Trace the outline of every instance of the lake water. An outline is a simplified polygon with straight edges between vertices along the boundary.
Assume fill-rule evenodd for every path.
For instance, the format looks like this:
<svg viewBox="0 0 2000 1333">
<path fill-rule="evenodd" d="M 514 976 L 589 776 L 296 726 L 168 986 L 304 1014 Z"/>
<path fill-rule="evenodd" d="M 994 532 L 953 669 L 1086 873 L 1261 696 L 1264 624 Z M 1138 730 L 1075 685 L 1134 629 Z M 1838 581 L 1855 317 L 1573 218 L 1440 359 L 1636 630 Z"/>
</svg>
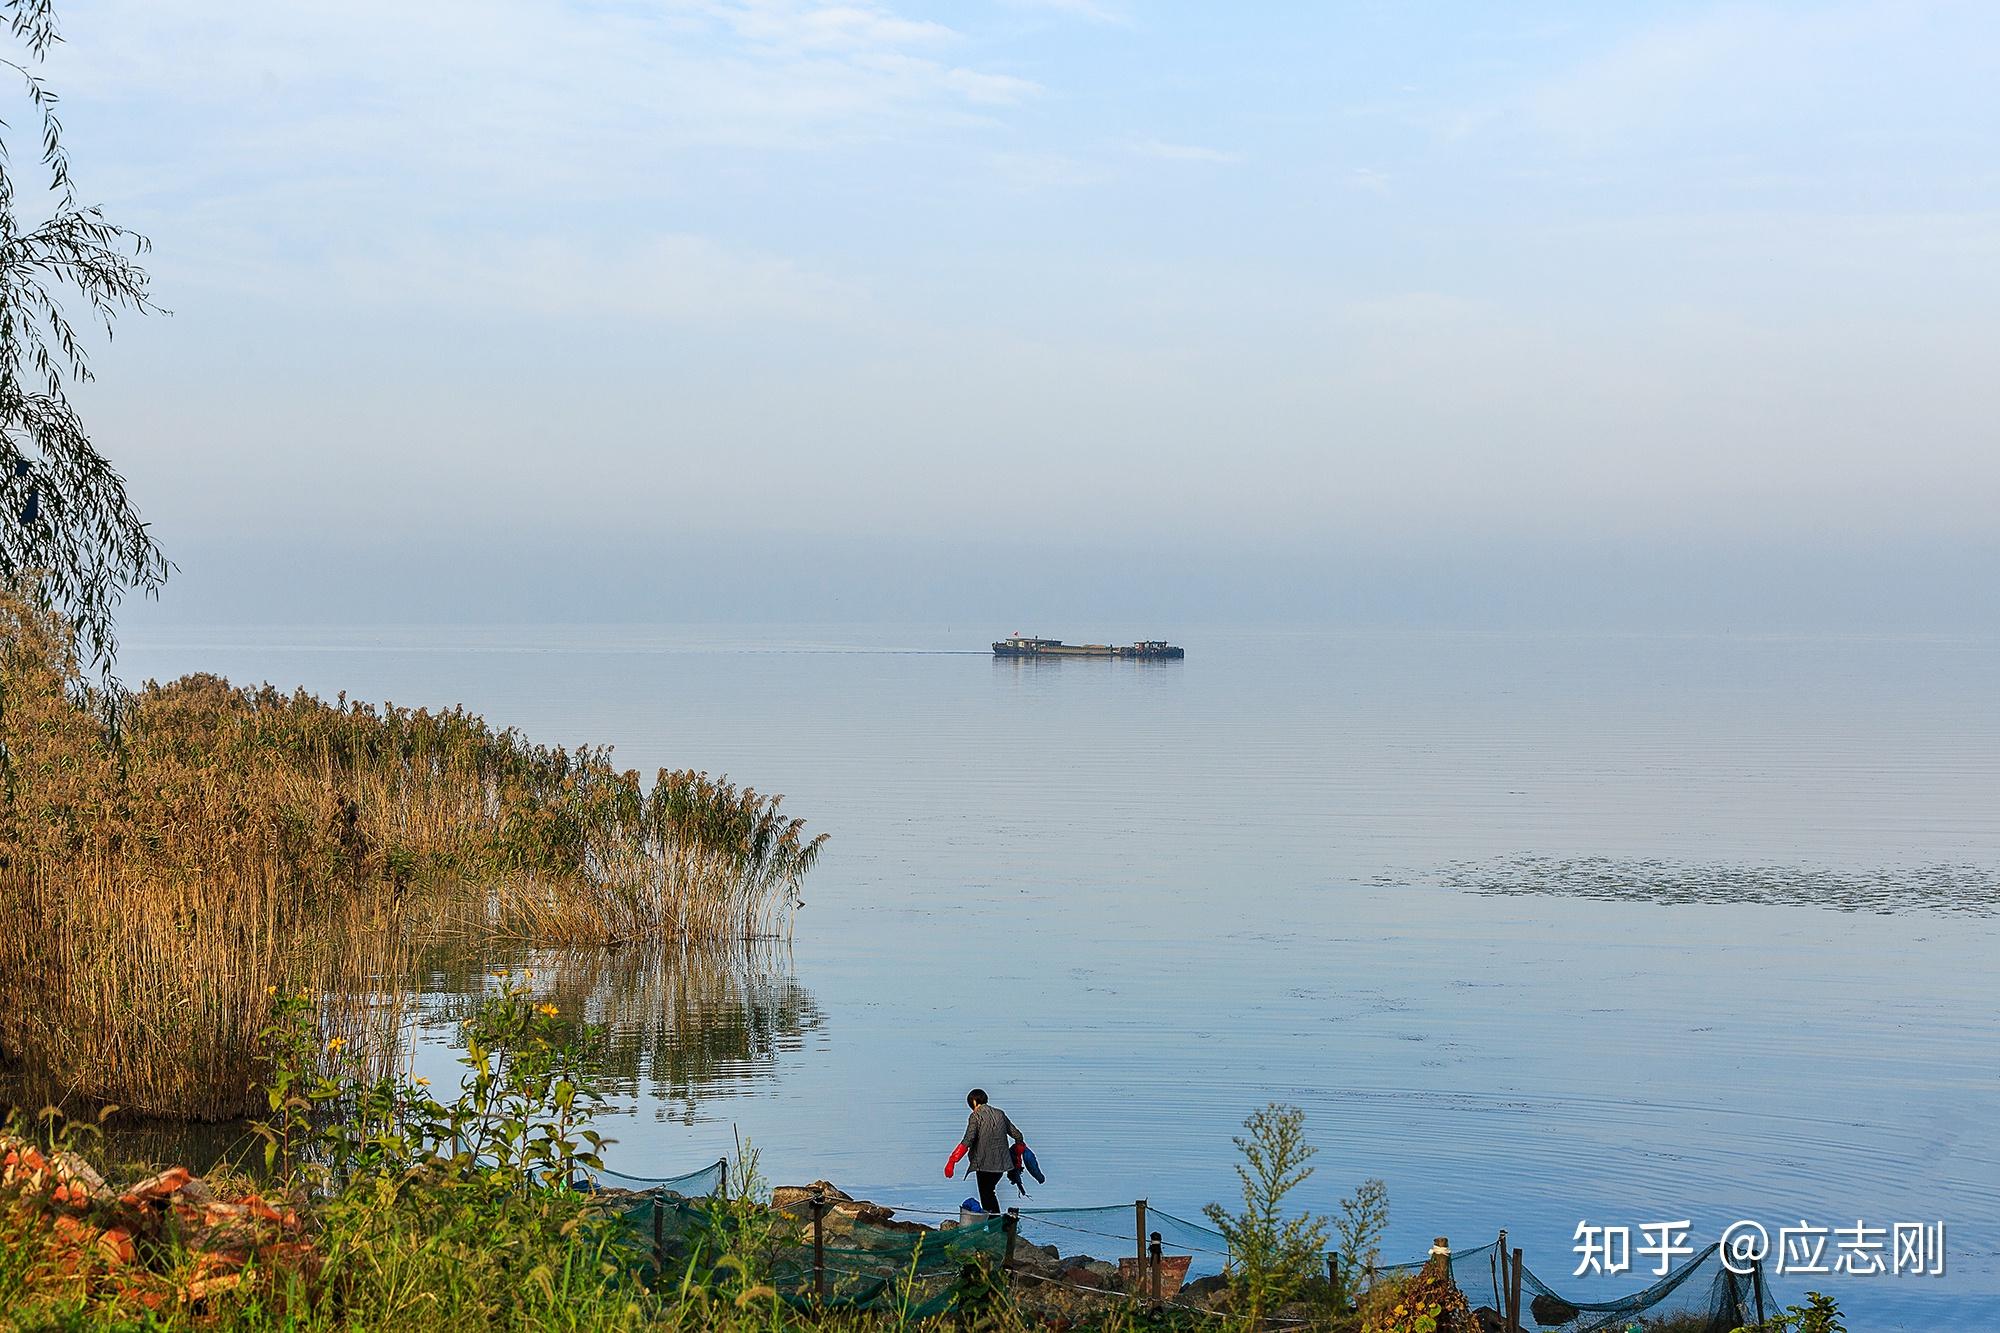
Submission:
<svg viewBox="0 0 2000 1333">
<path fill-rule="evenodd" d="M 1570 1280 L 1576 1224 L 1692 1219 L 1698 1243 L 1740 1217 L 1769 1225 L 1946 1222 L 1947 1275 L 1778 1279 L 1787 1299 L 1812 1285 L 1836 1294 L 1858 1330 L 2000 1327 L 2000 1091 L 1992 1050 L 2000 940 L 2000 644 L 1990 639 L 1652 638 L 1174 630 L 1184 663 L 1000 662 L 986 654 L 995 626 L 133 630 L 121 666 L 132 679 L 200 670 L 406 704 L 463 704 L 547 742 L 611 742 L 629 767 L 700 766 L 788 796 L 788 809 L 833 835 L 787 952 L 651 968 L 640 959 L 510 957 L 617 1023 L 622 1064 L 610 1164 L 637 1175 L 675 1175 L 723 1156 L 740 1129 L 780 1184 L 827 1177 L 855 1194 L 943 1212 L 967 1192 L 940 1174 L 976 1083 L 1024 1127 L 1050 1175 L 1033 1206 L 1127 1203 L 1140 1196 L 1185 1218 L 1234 1192 L 1231 1139 L 1246 1112 L 1274 1099 L 1303 1106 L 1320 1156 L 1302 1202 L 1325 1211 L 1366 1176 L 1387 1180 L 1393 1217 L 1384 1259 L 1419 1258 L 1434 1234 L 1478 1245 L 1504 1226 L 1543 1279 L 1591 1298 L 1647 1285 L 1649 1273 L 1602 1283 Z M 439 997 L 480 985 L 470 968 L 430 978 Z M 1162 627 L 1098 625 L 1089 636 L 1157 636 Z M 450 1056 L 430 1046 L 417 1059 L 436 1075 Z"/>
</svg>

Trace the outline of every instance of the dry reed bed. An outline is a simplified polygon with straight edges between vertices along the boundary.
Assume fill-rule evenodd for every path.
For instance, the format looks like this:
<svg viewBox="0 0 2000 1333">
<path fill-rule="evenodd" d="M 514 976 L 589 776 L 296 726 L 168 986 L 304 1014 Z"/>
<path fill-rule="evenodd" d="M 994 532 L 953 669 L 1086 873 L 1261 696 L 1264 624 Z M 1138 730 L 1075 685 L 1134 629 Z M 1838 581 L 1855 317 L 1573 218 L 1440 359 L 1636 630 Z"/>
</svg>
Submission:
<svg viewBox="0 0 2000 1333">
<path fill-rule="evenodd" d="M 382 707 L 246 687 L 203 674 L 121 695 L 106 694 L 83 677 L 69 629 L 20 594 L 0 590 L 0 1058 L 36 1088 L 162 1115 L 226 1119 L 253 1107 L 257 1044 L 277 988 L 305 988 L 322 997 L 325 1034 L 384 1062 L 394 1057 L 415 952 L 441 931 L 552 944 L 725 940 L 772 934 L 783 926 L 821 846 L 771 798 L 698 773 L 661 771 L 649 789 L 600 749 L 541 747 L 466 712 Z"/>
</svg>

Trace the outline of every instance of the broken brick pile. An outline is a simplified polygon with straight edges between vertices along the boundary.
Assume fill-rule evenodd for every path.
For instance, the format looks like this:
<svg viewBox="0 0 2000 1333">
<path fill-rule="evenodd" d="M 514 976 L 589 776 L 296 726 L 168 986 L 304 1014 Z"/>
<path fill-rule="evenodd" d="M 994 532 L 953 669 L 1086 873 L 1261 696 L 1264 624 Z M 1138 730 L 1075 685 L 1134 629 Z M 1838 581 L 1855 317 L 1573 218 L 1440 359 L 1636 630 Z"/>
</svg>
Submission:
<svg viewBox="0 0 2000 1333">
<path fill-rule="evenodd" d="M 14 1243 L 30 1243 L 39 1231 L 44 1262 L 53 1277 L 77 1283 L 94 1296 L 129 1299 L 153 1309 L 174 1301 L 195 1306 L 258 1275 L 297 1273 L 309 1285 L 317 1281 L 321 1262 L 295 1211 L 272 1204 L 254 1191 L 229 1199 L 184 1167 L 168 1168 L 122 1191 L 114 1190 L 92 1166 L 73 1151 L 47 1151 L 23 1139 L 0 1134 L 0 1205 L 19 1214 Z"/>
</svg>

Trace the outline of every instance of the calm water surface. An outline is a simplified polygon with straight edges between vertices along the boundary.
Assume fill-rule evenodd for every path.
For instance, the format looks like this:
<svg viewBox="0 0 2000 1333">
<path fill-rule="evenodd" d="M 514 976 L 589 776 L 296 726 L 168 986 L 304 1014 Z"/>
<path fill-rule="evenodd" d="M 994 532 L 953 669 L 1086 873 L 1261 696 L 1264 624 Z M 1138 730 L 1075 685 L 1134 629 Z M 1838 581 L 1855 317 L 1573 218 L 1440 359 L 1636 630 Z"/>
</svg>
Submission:
<svg viewBox="0 0 2000 1333">
<path fill-rule="evenodd" d="M 963 1090 L 979 1083 L 1027 1130 L 1052 1178 L 1031 1203 L 1059 1207 L 1147 1199 L 1184 1217 L 1233 1192 L 1230 1139 L 1246 1112 L 1273 1098 L 1303 1105 L 1321 1157 L 1307 1203 L 1324 1210 L 1368 1175 L 1387 1180 L 1394 1214 L 1386 1258 L 1418 1257 L 1435 1233 L 1477 1245 L 1505 1226 L 1542 1277 L 1588 1296 L 1645 1286 L 1647 1275 L 1598 1286 L 1569 1280 L 1575 1225 L 1691 1218 L 1701 1240 L 1742 1216 L 1777 1225 L 1946 1221 L 1949 1275 L 1780 1281 L 1834 1291 L 1862 1329 L 2000 1326 L 2000 1089 L 1992 1053 L 2000 902 L 2000 649 L 1995 640 L 1634 638 L 1177 631 L 1185 663 L 996 663 L 984 650 L 996 626 L 723 628 L 574 627 L 134 631 L 122 666 L 135 678 L 199 669 L 410 705 L 461 703 L 547 742 L 612 742 L 626 765 L 704 767 L 788 796 L 788 807 L 834 835 L 787 952 L 677 964 L 593 957 L 512 957 L 618 1026 L 621 1074 L 611 1164 L 636 1174 L 673 1175 L 722 1156 L 739 1128 L 781 1183 L 823 1177 L 881 1200 L 947 1210 L 966 1192 L 940 1169 L 963 1124 Z M 485 974 L 471 966 L 431 977 L 440 1017 Z M 450 1068 L 441 1020 L 417 1058 L 433 1074 Z M 1144 625 L 1079 627 L 1070 638 L 1159 634 Z"/>
</svg>

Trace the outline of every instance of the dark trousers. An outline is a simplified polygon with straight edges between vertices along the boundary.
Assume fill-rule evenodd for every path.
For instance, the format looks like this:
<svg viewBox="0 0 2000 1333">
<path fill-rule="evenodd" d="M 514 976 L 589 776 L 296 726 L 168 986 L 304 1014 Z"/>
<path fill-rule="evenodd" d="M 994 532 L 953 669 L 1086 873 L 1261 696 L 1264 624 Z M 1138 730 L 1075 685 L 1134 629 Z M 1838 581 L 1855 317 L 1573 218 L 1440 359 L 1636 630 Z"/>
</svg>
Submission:
<svg viewBox="0 0 2000 1333">
<path fill-rule="evenodd" d="M 997 1215 L 1001 1210 L 996 1191 L 998 1182 L 1003 1178 L 1004 1172 L 979 1171 L 975 1173 L 978 1187 L 978 1195 L 982 1209 L 988 1214 Z"/>
</svg>

